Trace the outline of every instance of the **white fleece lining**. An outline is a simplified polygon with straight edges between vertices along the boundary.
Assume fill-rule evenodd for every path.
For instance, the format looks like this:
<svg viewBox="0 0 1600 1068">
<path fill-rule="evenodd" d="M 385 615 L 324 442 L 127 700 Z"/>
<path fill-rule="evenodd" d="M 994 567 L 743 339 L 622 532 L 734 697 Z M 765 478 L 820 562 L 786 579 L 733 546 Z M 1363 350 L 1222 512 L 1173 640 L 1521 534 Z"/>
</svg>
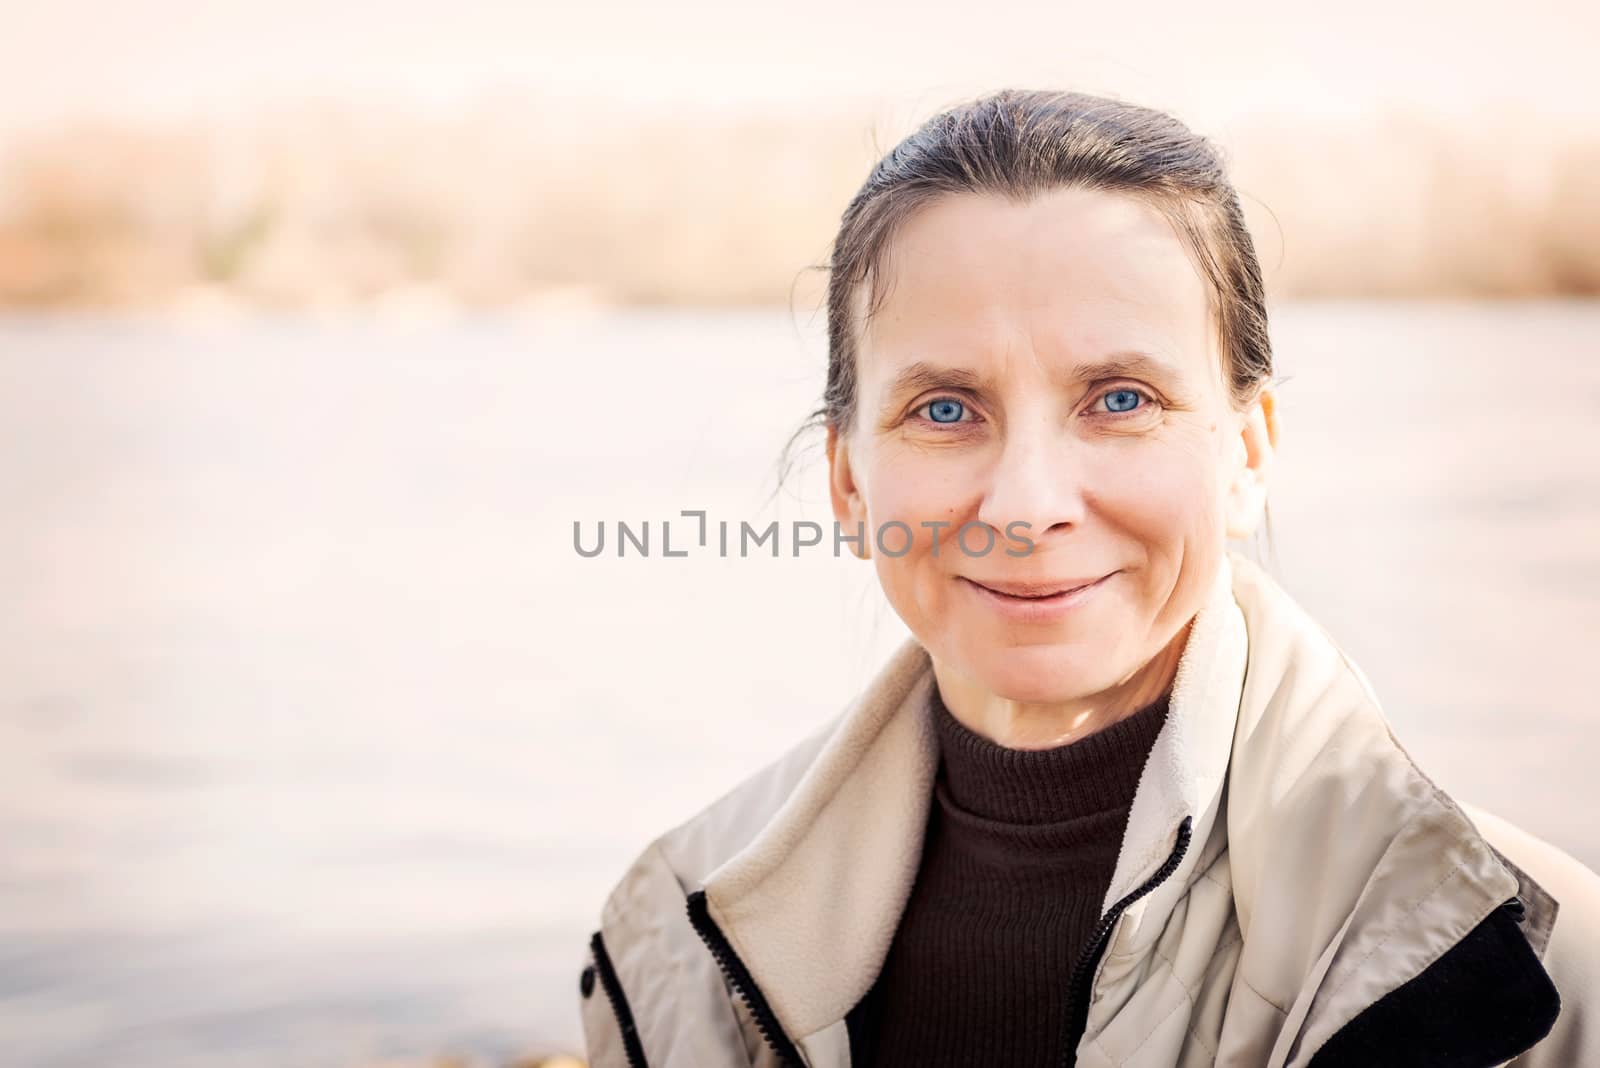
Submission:
<svg viewBox="0 0 1600 1068">
<path fill-rule="evenodd" d="M 1208 828 L 1198 825 L 1200 815 L 1219 797 L 1227 773 L 1240 690 L 1248 654 L 1244 620 L 1232 594 L 1233 568 L 1226 555 L 1221 560 L 1204 603 L 1196 615 L 1176 673 L 1166 722 L 1154 741 L 1135 794 L 1114 873 L 1102 907 L 1102 915 L 1164 864 L 1175 844 L 1177 828 L 1186 814 L 1196 817 L 1191 844 L 1181 866 L 1168 881 L 1182 886 L 1184 873 L 1197 862 Z"/>
<path fill-rule="evenodd" d="M 871 682 L 770 824 L 746 848 L 708 876 L 705 887 L 708 910 L 764 992 L 785 1033 L 797 1041 L 844 1016 L 867 990 L 886 956 L 916 872 L 938 755 L 926 707 L 934 680 L 928 655 L 915 639 L 907 639 Z"/>
</svg>

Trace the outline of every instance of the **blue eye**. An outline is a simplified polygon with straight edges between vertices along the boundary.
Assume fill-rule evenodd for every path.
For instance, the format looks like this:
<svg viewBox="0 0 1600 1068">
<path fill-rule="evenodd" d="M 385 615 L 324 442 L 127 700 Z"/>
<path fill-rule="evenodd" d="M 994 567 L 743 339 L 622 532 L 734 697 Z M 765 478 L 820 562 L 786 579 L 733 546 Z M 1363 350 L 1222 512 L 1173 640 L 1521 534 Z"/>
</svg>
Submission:
<svg viewBox="0 0 1600 1068">
<path fill-rule="evenodd" d="M 1127 389 L 1118 389 L 1110 391 L 1104 395 L 1107 401 L 1109 409 L 1114 412 L 1127 412 L 1132 410 L 1137 404 L 1140 395 L 1138 391 Z"/>
<path fill-rule="evenodd" d="M 931 402 L 928 406 L 929 417 L 933 422 L 944 423 L 951 423 L 959 421 L 966 410 L 961 402 L 950 399 L 941 399 Z"/>
</svg>

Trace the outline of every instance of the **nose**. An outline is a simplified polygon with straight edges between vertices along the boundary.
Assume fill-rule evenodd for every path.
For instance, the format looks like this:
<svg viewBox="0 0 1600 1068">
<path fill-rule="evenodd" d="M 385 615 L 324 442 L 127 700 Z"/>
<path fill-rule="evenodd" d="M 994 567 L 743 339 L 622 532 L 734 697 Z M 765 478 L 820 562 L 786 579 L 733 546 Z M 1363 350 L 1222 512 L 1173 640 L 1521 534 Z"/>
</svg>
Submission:
<svg viewBox="0 0 1600 1068">
<path fill-rule="evenodd" d="M 995 530 L 998 538 L 1007 539 L 1007 524 L 1025 522 L 1017 534 L 1035 540 L 1081 524 L 1085 510 L 1081 465 L 1074 456 L 1074 442 L 1050 421 L 1040 419 L 1023 428 L 1013 424 L 989 476 L 987 489 L 978 512 L 978 519 Z"/>
</svg>

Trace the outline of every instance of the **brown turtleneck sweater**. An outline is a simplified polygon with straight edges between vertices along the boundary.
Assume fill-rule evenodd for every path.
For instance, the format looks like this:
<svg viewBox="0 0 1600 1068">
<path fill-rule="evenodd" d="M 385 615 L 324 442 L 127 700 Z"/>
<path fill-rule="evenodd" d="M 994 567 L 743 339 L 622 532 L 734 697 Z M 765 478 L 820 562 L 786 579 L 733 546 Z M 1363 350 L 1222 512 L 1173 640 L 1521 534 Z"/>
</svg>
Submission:
<svg viewBox="0 0 1600 1068">
<path fill-rule="evenodd" d="M 1167 713 L 1168 695 L 1098 732 L 1048 750 L 1011 750 L 972 732 L 953 717 L 934 688 L 931 704 L 942 751 L 918 874 L 878 980 L 847 1017 L 853 1066 L 881 1068 L 994 1065 L 1049 1068 L 1071 1063 L 1080 1033 L 1068 1033 L 1074 1018 L 1070 986 L 1074 967 L 1101 915 L 1140 774 Z"/>
</svg>

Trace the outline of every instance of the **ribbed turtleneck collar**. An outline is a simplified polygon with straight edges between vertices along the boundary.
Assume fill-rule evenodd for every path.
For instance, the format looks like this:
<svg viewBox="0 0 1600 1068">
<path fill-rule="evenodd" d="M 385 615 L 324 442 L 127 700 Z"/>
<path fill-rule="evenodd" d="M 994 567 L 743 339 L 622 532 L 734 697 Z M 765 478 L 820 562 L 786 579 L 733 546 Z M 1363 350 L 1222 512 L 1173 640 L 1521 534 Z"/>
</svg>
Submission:
<svg viewBox="0 0 1600 1068">
<path fill-rule="evenodd" d="M 1083 1024 L 1075 1024 L 1073 976 L 1102 912 L 1116 866 L 1131 803 L 1152 745 L 1167 715 L 1166 697 L 1089 736 L 1046 750 L 1011 750 L 977 735 L 953 718 L 934 687 L 930 703 L 942 752 L 918 874 L 878 980 L 848 1017 L 853 1060 L 893 1068 L 906 1064 L 1052 1064 L 1075 1045 Z"/>
<path fill-rule="evenodd" d="M 1029 825 L 1058 824 L 1130 806 L 1151 747 L 1166 718 L 1170 694 L 1092 734 L 1057 747 L 1041 750 L 1009 749 L 977 734 L 958 721 L 945 705 L 935 685 L 930 700 L 941 747 L 940 792 L 962 812 L 999 823 Z"/>
</svg>

